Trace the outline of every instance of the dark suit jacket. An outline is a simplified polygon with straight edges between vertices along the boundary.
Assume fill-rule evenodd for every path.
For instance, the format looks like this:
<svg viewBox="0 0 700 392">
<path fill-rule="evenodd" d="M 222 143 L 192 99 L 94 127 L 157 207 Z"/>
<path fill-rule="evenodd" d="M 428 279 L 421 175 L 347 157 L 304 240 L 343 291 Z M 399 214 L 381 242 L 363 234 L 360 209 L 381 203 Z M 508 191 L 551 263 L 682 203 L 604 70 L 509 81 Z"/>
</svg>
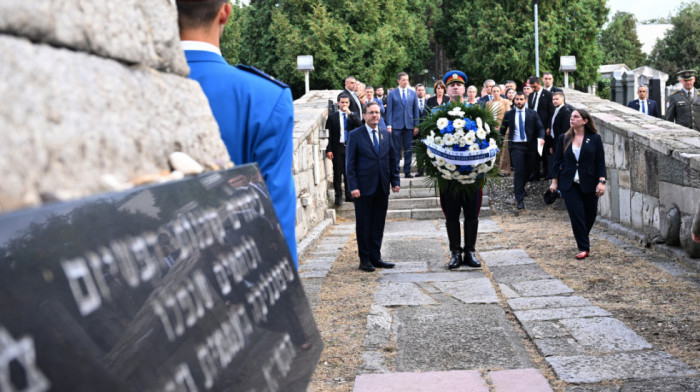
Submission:
<svg viewBox="0 0 700 392">
<path fill-rule="evenodd" d="M 400 186 L 400 181 L 398 166 L 398 156 L 393 145 L 391 135 L 387 130 L 379 128 L 379 140 L 380 150 L 378 155 L 375 150 L 373 142 L 368 133 L 365 125 L 350 131 L 346 147 L 346 167 L 348 186 L 350 190 L 360 189 L 360 196 L 370 196 L 379 190 L 389 195 L 390 186 Z"/>
<path fill-rule="evenodd" d="M 418 102 L 415 91 L 407 88 L 406 106 L 403 102 L 400 89 L 397 87 L 388 95 L 387 104 L 386 115 L 385 119 L 387 127 L 391 126 L 394 129 L 412 129 L 418 126 L 420 117 Z"/>
<path fill-rule="evenodd" d="M 545 129 L 540 119 L 535 111 L 531 109 L 525 109 L 525 130 L 528 146 L 530 150 L 536 152 L 537 150 L 538 138 L 544 139 L 545 133 Z M 510 111 L 506 112 L 500 129 L 501 134 L 505 135 L 507 129 L 510 128 L 509 139 L 509 143 L 512 142 L 516 128 L 515 124 L 516 110 L 514 106 Z"/>
<path fill-rule="evenodd" d="M 570 119 L 572 112 L 570 107 L 566 104 L 564 104 L 557 114 L 556 118 L 554 118 L 552 130 L 552 135 L 554 140 L 557 140 L 559 136 L 567 131 L 570 127 Z"/>
<path fill-rule="evenodd" d="M 660 115 L 656 101 L 649 99 L 647 99 L 647 103 L 648 105 L 647 110 L 647 114 L 655 117 L 660 118 Z M 638 99 L 631 101 L 628 103 L 628 107 L 632 108 L 638 111 L 639 111 L 640 107 L 640 101 L 641 100 Z"/>
<path fill-rule="evenodd" d="M 331 152 L 336 155 L 341 144 L 339 142 L 340 138 L 341 122 L 339 112 L 335 112 L 330 114 L 326 122 L 326 127 L 329 131 L 329 140 L 326 152 Z M 362 123 L 359 118 L 355 113 L 350 113 L 348 116 L 348 125 L 346 131 L 350 132 L 352 130 L 360 126 Z"/>
<path fill-rule="evenodd" d="M 542 123 L 545 127 L 545 129 L 550 127 L 551 121 L 552 116 L 554 111 L 554 106 L 552 102 L 552 93 L 542 88 L 540 89 L 541 95 L 539 99 L 537 110 L 537 113 Z M 535 105 L 535 94 L 533 91 L 528 97 L 528 108 L 532 109 Z"/>
<path fill-rule="evenodd" d="M 563 92 L 563 90 L 562 89 L 555 86 L 552 86 L 550 90 L 548 91 L 553 94 L 553 93 L 558 92 Z M 543 87 L 542 87 L 543 89 L 545 88 Z"/>
<path fill-rule="evenodd" d="M 437 96 L 432 96 L 427 100 L 427 104 L 428 110 L 429 111 L 438 106 L 439 106 L 438 102 L 437 101 Z M 449 103 L 450 101 L 450 97 L 446 95 L 443 95 L 443 103 L 441 104 Z"/>
<path fill-rule="evenodd" d="M 579 183 L 582 191 L 588 193 L 595 192 L 600 177 L 606 178 L 606 171 L 603 144 L 600 134 L 586 133 L 582 142 L 579 160 L 577 161 L 572 149 L 573 142 L 564 152 L 564 148 L 568 141 L 563 134 L 557 139 L 553 167 L 554 169 L 553 178 L 558 178 L 558 186 L 560 190 L 566 191 L 571 187 L 574 182 L 575 173 L 578 168 L 579 175 Z"/>
<path fill-rule="evenodd" d="M 349 90 L 345 89 L 338 95 L 338 99 L 342 96 L 346 96 L 350 98 L 350 103 L 349 107 L 350 111 L 357 114 L 361 118 L 361 114 L 362 108 L 358 97 L 358 99 L 354 98 L 357 97 L 351 93 Z"/>
</svg>

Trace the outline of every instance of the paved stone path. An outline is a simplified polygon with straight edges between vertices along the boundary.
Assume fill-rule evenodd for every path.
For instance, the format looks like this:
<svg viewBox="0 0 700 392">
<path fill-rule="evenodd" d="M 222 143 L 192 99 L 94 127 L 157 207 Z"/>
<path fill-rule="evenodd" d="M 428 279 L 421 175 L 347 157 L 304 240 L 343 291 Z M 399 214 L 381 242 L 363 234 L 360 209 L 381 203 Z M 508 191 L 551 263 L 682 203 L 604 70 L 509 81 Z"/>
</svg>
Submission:
<svg viewBox="0 0 700 392">
<path fill-rule="evenodd" d="M 445 267 L 448 256 L 444 220 L 387 221 L 382 252 L 384 259 L 399 261 L 394 269 L 376 271 L 378 283 L 370 313 L 367 318 L 367 333 L 364 340 L 363 366 L 355 381 L 354 391 L 489 391 L 502 392 L 525 391 L 552 391 L 550 384 L 534 365 L 516 330 L 521 326 L 559 379 L 570 384 L 566 391 L 700 391 L 700 379 L 694 370 L 668 353 L 655 348 L 604 309 L 598 307 L 546 272 L 523 249 L 485 249 L 478 246 L 480 259 L 488 267 L 489 277 L 480 269 L 463 268 L 448 272 Z M 310 303 L 315 306 L 323 279 L 335 258 L 354 231 L 354 222 L 332 226 L 306 254 L 300 272 Z M 496 223 L 489 219 L 480 221 L 480 237 L 504 235 Z M 506 310 L 514 315 L 520 326 L 508 320 Z M 622 382 L 622 387 L 610 386 L 611 382 Z"/>
</svg>

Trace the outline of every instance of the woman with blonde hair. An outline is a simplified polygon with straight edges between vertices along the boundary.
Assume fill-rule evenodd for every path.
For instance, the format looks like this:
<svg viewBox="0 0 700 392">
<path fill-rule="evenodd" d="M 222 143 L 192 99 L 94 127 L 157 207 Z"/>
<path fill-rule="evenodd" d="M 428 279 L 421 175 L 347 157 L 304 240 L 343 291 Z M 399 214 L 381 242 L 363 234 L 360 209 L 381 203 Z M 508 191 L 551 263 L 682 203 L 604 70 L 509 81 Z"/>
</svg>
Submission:
<svg viewBox="0 0 700 392">
<path fill-rule="evenodd" d="M 501 89 L 499 85 L 494 85 L 492 89 L 493 100 L 486 103 L 485 107 L 493 114 L 499 128 L 500 128 L 505 113 L 510 110 L 511 106 L 509 99 L 504 99 L 501 95 Z M 501 151 L 499 153 L 500 157 L 499 166 L 500 172 L 505 175 L 509 175 L 511 172 L 511 163 L 507 143 L 508 136 L 506 134 Z"/>
</svg>

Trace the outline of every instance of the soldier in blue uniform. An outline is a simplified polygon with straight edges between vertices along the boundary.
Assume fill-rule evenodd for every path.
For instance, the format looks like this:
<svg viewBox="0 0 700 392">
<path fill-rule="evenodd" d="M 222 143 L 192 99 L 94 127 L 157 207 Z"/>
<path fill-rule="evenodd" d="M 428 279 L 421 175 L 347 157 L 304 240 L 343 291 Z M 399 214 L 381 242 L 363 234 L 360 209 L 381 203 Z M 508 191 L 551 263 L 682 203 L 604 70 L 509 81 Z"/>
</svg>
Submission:
<svg viewBox="0 0 700 392">
<path fill-rule="evenodd" d="M 257 162 L 269 191 L 272 202 L 294 262 L 297 266 L 297 252 L 295 234 L 296 195 L 292 171 L 294 111 L 291 91 L 287 85 L 252 67 L 243 66 L 231 67 L 220 54 L 219 40 L 232 9 L 228 0 L 177 0 L 182 45 L 191 71 L 190 77 L 199 82 L 209 101 L 213 113 L 219 125 L 221 136 L 235 165 Z"/>
</svg>

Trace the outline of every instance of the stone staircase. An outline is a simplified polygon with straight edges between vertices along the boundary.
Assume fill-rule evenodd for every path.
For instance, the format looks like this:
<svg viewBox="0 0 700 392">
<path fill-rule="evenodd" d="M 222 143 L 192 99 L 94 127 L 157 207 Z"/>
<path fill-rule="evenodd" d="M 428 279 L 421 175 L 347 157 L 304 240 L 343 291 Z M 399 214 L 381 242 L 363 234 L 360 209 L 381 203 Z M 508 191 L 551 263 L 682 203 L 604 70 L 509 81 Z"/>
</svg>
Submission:
<svg viewBox="0 0 700 392">
<path fill-rule="evenodd" d="M 426 177 L 410 178 L 404 178 L 402 173 L 401 178 L 401 189 L 399 193 L 391 193 L 389 201 L 389 207 L 387 213 L 387 219 L 439 219 L 444 217 L 440 204 L 438 193 L 436 192 L 435 188 L 431 187 Z M 330 196 L 329 199 L 330 206 L 336 209 L 336 215 L 348 219 L 354 219 L 354 205 L 350 202 L 344 202 L 340 207 L 333 204 L 334 197 Z M 482 201 L 482 206 L 480 214 L 480 218 L 490 216 L 491 214 L 488 195 L 484 195 Z M 411 172 L 415 173 L 415 169 Z"/>
</svg>

